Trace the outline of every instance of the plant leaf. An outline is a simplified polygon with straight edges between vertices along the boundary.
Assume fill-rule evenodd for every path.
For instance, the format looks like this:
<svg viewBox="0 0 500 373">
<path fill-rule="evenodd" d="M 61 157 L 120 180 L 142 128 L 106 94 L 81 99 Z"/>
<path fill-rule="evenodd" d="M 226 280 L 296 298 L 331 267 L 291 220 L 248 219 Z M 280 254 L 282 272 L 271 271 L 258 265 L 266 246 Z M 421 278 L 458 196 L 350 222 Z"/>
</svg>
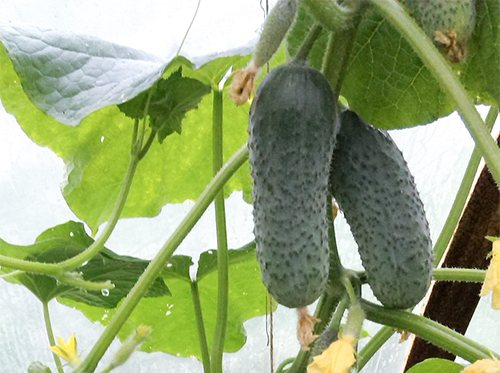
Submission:
<svg viewBox="0 0 500 373">
<path fill-rule="evenodd" d="M 42 110 L 64 124 L 75 126 L 87 115 L 108 105 L 122 103 L 148 88 L 161 76 L 167 61 L 141 51 L 119 45 L 93 37 L 60 30 L 44 29 L 32 26 L 0 24 L 0 37 L 12 60 L 28 97 Z"/>
<path fill-rule="evenodd" d="M 216 250 L 210 250 L 201 254 L 198 264 L 198 268 L 196 277 L 197 281 L 201 280 L 207 275 L 212 272 L 217 271 L 218 267 L 218 259 Z M 251 260 L 255 255 L 255 242 L 253 241 L 238 250 L 228 250 L 228 259 L 230 264 L 235 264 L 241 261 Z"/>
<path fill-rule="evenodd" d="M 452 112 L 456 108 L 413 49 L 392 25 L 372 8 L 367 10 L 359 27 L 341 93 L 347 100 L 351 109 L 355 110 L 368 122 L 381 128 L 388 129 L 404 128 L 429 123 Z M 469 51 L 466 63 L 452 66 L 476 102 L 492 103 L 492 98 L 498 102 L 500 95 L 500 9 L 497 1 L 482 1 L 479 8 L 478 19 L 473 37 L 469 43 Z M 303 3 L 299 10 L 298 20 L 287 38 L 288 52 L 293 55 L 297 50 L 314 20 Z M 326 45 L 326 33 L 323 32 L 310 53 L 309 64 L 320 70 Z"/>
<path fill-rule="evenodd" d="M 468 53 L 465 68 L 464 83 L 471 94 L 479 102 L 500 105 L 500 1 L 477 1 L 478 6 L 476 24 L 474 32 L 468 44 Z"/>
<path fill-rule="evenodd" d="M 170 274 L 165 274 L 165 278 L 172 293 L 172 297 L 147 298 L 142 300 L 136 308 L 119 334 L 119 338 L 123 340 L 131 333 L 134 327 L 140 324 L 146 324 L 152 327 L 153 331 L 150 338 L 144 344 L 141 349 L 148 352 L 161 351 L 180 356 L 195 356 L 201 361 L 201 352 L 199 346 L 190 283 L 184 279 Z M 224 348 L 226 352 L 234 352 L 238 350 L 244 345 L 246 338 L 243 322 L 253 317 L 265 314 L 266 290 L 262 283 L 259 266 L 256 259 L 254 250 L 244 247 L 241 254 L 237 250 L 229 250 L 229 256 L 241 260 L 231 260 L 229 267 L 229 297 L 228 326 Z M 198 283 L 208 343 L 212 343 L 215 329 L 217 306 L 217 279 L 218 273 L 215 271 L 205 272 Z M 64 304 L 77 308 L 91 320 L 106 325 L 112 317 L 115 311 L 91 306 L 65 299 L 58 299 Z M 212 256 L 216 257 L 218 253 L 214 250 L 212 254 L 203 253 L 202 257 Z"/>
<path fill-rule="evenodd" d="M 245 66 L 250 59 L 250 55 L 236 55 L 214 59 L 204 64 L 198 69 L 187 70 L 186 75 L 196 79 L 208 85 L 212 86 L 213 89 L 219 89 L 219 84 L 223 79 L 229 70 L 235 71 L 235 70 Z M 232 79 L 227 79 L 224 83 L 224 87 L 228 86 L 231 80 Z"/>
<path fill-rule="evenodd" d="M 125 297 L 148 265 L 149 261 L 126 256 L 120 256 L 107 249 L 104 249 L 84 265 L 76 269 L 74 273 L 81 276 L 84 280 L 98 282 L 110 280 L 116 287 L 108 292 L 99 292 L 85 291 L 78 288 L 60 283 L 50 276 L 27 273 L 14 276 L 17 280 L 31 291 L 41 301 L 45 303 L 58 296 L 65 297 L 94 306 L 112 308 L 116 307 L 120 300 Z M 41 234 L 33 245 L 23 246 L 10 245 L 4 241 L 0 241 L 0 254 L 46 263 L 56 263 L 70 258 L 81 252 L 94 241 L 85 232 L 83 224 L 71 221 L 50 229 Z M 162 279 L 158 277 L 145 296 L 156 297 L 170 294 L 169 290 Z"/>
<path fill-rule="evenodd" d="M 133 129 L 132 120 L 128 118 L 115 106 L 106 107 L 86 117 L 79 126 L 73 128 L 61 124 L 35 107 L 22 89 L 18 78 L 4 48 L 0 45 L 0 97 L 6 110 L 14 115 L 27 135 L 39 145 L 48 147 L 64 160 L 66 167 L 66 177 L 63 181 L 63 194 L 72 211 L 95 232 L 101 224 L 108 220 L 115 204 L 130 161 L 130 143 Z M 196 109 L 189 111 L 184 119 L 182 136 L 174 134 L 165 139 L 166 144 L 153 143 L 147 155 L 140 162 L 122 217 L 156 216 L 166 203 L 180 203 L 186 200 L 196 200 L 212 178 L 212 95 L 205 95 Z M 249 105 L 235 106 L 224 91 L 224 161 L 230 158 L 247 140 L 248 111 Z M 224 188 L 226 197 L 236 190 L 242 190 L 246 199 L 250 200 L 251 182 L 248 163 L 235 174 Z M 189 68 L 184 61 L 183 72 L 188 72 Z"/>
<path fill-rule="evenodd" d="M 181 68 L 176 71 L 166 80 L 161 79 L 158 83 L 157 88 L 152 100 L 149 113 L 151 118 L 152 127 L 157 131 L 160 144 L 169 135 L 175 132 L 182 133 L 182 121 L 188 111 L 197 108 L 203 96 L 211 92 L 210 85 L 206 85 L 195 79 L 182 77 Z"/>
<path fill-rule="evenodd" d="M 463 366 L 457 363 L 453 362 L 449 360 L 436 358 L 430 358 L 432 359 L 427 359 L 409 369 L 406 373 L 460 373 L 464 368 Z"/>
</svg>

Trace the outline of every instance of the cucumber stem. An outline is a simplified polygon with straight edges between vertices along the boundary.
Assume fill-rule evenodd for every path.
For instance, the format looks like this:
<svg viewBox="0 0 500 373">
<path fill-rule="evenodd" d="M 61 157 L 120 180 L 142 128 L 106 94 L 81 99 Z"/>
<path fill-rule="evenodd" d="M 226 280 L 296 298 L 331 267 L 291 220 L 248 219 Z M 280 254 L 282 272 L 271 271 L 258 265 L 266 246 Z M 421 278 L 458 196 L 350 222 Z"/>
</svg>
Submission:
<svg viewBox="0 0 500 373">
<path fill-rule="evenodd" d="M 217 309 L 217 314 L 214 341 L 212 346 L 211 363 L 211 368 L 214 373 L 222 373 L 222 360 L 227 327 L 228 309 L 229 276 L 228 271 L 228 251 L 225 206 L 223 186 L 215 198 L 215 209 L 217 244 L 218 290 Z M 223 165 L 223 92 L 218 90 L 214 90 L 213 109 L 213 165 L 214 177 Z"/>
<path fill-rule="evenodd" d="M 341 5 L 335 0 L 320 1 L 316 0 L 307 0 L 305 2 L 315 19 L 324 27 L 331 31 L 336 32 L 342 29 L 348 28 L 351 26 L 350 22 L 355 16 L 360 6 L 361 1 L 345 1 L 343 5 Z"/>
<path fill-rule="evenodd" d="M 305 63 L 310 52 L 315 42 L 320 35 L 323 29 L 321 25 L 315 23 L 309 30 L 309 31 L 302 43 L 298 51 L 294 57 L 293 62 L 298 63 Z"/>
<path fill-rule="evenodd" d="M 389 339 L 394 333 L 395 329 L 387 326 L 383 326 L 370 340 L 357 355 L 357 364 L 356 366 L 359 372 L 373 356 Z"/>
<path fill-rule="evenodd" d="M 330 34 L 323 61 L 322 72 L 332 87 L 335 99 L 337 100 L 340 94 L 342 84 L 346 73 L 357 32 L 365 7 L 363 6 L 352 19 L 352 26 L 346 29 L 342 29 Z"/>
<path fill-rule="evenodd" d="M 204 373 L 211 373 L 211 369 L 210 354 L 207 341 L 206 331 L 204 323 L 200 297 L 197 280 L 193 280 L 191 283 L 191 291 L 195 313 L 196 323 L 197 328 L 200 347 L 202 355 L 202 361 Z"/>
<path fill-rule="evenodd" d="M 46 332 L 49 340 L 50 346 L 52 346 L 56 345 L 56 343 L 53 332 L 52 325 L 50 317 L 48 302 L 42 302 L 43 308 L 43 313 Z M 64 373 L 64 372 L 60 358 L 54 353 L 52 353 L 57 369 L 58 373 Z"/>
<path fill-rule="evenodd" d="M 500 356 L 481 345 L 457 332 L 438 323 L 421 316 L 406 311 L 386 308 L 361 299 L 361 305 L 368 320 L 395 328 L 409 331 L 433 344 L 446 350 L 470 362 L 494 356 L 498 359 Z"/>
</svg>

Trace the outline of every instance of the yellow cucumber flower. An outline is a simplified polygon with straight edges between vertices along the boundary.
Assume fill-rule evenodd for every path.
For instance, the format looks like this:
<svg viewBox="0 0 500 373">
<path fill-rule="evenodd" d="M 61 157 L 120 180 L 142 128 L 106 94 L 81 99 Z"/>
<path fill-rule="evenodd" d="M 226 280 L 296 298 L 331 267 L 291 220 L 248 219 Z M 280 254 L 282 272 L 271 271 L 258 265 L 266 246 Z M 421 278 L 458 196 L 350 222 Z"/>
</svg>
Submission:
<svg viewBox="0 0 500 373">
<path fill-rule="evenodd" d="M 59 346 L 50 346 L 49 349 L 54 353 L 60 357 L 65 360 L 74 368 L 79 367 L 81 360 L 77 352 L 77 345 L 76 338 L 74 334 L 72 334 L 69 339 L 67 344 L 62 337 L 58 336 L 58 342 Z"/>
<path fill-rule="evenodd" d="M 307 373 L 347 373 L 356 361 L 354 345 L 355 343 L 355 337 L 349 334 L 347 334 L 335 341 L 320 355 L 314 357 L 312 363 L 307 368 Z"/>
<path fill-rule="evenodd" d="M 491 255 L 491 260 L 490 264 L 486 273 L 485 280 L 481 289 L 480 296 L 484 296 L 493 291 L 492 303 L 492 307 L 497 310 L 500 310 L 500 239 L 496 239 L 493 243 L 493 249 Z"/>
<path fill-rule="evenodd" d="M 477 361 L 473 364 L 465 368 L 461 373 L 500 373 L 500 361 L 496 359 L 483 359 Z"/>
</svg>

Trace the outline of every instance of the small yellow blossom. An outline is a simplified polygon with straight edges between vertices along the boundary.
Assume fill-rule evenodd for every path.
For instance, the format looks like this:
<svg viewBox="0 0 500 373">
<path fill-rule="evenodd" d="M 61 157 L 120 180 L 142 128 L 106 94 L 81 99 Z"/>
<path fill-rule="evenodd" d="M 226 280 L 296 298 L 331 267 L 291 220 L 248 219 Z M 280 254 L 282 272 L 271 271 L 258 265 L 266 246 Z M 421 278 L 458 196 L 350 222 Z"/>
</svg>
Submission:
<svg viewBox="0 0 500 373">
<path fill-rule="evenodd" d="M 81 360 L 77 352 L 77 345 L 76 338 L 74 334 L 72 334 L 69 339 L 67 344 L 62 337 L 58 336 L 58 342 L 59 346 L 50 346 L 49 348 L 51 351 L 65 360 L 74 368 L 79 367 Z"/>
<path fill-rule="evenodd" d="M 496 359 L 483 359 L 477 361 L 473 364 L 465 368 L 461 373 L 500 373 L 500 361 Z"/>
<path fill-rule="evenodd" d="M 495 309 L 500 310 L 500 239 L 498 239 L 493 242 L 493 248 L 491 256 L 491 261 L 487 271 L 483 285 L 479 296 L 484 296 L 493 291 L 492 306 Z"/>
<path fill-rule="evenodd" d="M 347 373 L 356 361 L 354 348 L 355 340 L 354 336 L 347 334 L 335 341 L 320 355 L 314 357 L 312 363 L 307 368 L 307 373 Z"/>
</svg>

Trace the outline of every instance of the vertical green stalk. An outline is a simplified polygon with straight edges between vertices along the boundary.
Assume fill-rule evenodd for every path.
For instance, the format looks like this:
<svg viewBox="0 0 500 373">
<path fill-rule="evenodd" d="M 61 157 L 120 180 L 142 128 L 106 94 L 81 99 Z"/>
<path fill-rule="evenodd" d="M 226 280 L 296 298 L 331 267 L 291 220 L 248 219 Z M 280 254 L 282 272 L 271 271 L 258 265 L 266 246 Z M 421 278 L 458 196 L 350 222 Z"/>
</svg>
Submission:
<svg viewBox="0 0 500 373">
<path fill-rule="evenodd" d="M 364 13 L 363 8 L 351 19 L 351 26 L 345 29 L 341 29 L 334 33 L 330 33 L 323 61 L 322 71 L 324 75 L 329 82 L 333 90 L 335 99 L 338 99 L 343 81 L 346 73 L 355 39 L 360 22 Z"/>
<path fill-rule="evenodd" d="M 228 271 L 228 255 L 224 193 L 222 187 L 215 199 L 215 210 L 217 239 L 218 281 L 217 318 L 211 357 L 211 367 L 214 373 L 222 373 L 222 359 L 227 327 L 228 307 L 229 278 Z M 214 176 L 218 173 L 223 164 L 223 91 L 213 90 L 213 166 Z"/>
<path fill-rule="evenodd" d="M 202 362 L 204 370 L 204 373 L 211 373 L 210 353 L 208 346 L 205 327 L 203 317 L 198 284 L 196 280 L 191 280 L 191 291 L 193 302 L 195 314 L 197 328 L 199 340 L 200 347 L 202 355 Z"/>
<path fill-rule="evenodd" d="M 49 340 L 50 346 L 52 346 L 56 345 L 55 339 L 53 333 L 52 325 L 51 323 L 49 311 L 48 302 L 43 302 L 43 312 L 46 331 Z M 59 373 L 64 373 L 64 371 L 60 360 L 58 356 L 54 353 L 52 353 L 57 369 Z"/>
<path fill-rule="evenodd" d="M 441 260 L 452 238 L 466 203 L 480 163 L 481 158 L 479 146 L 475 146 L 466 169 L 465 173 L 451 209 L 440 235 L 434 246 L 434 263 L 436 267 Z M 491 106 L 486 121 L 486 126 L 489 132 L 492 129 L 498 115 L 498 107 Z"/>
<path fill-rule="evenodd" d="M 492 175 L 498 184 L 500 184 L 500 150 L 496 142 L 488 131 L 468 94 L 449 64 L 434 46 L 432 42 L 409 15 L 405 11 L 397 1 L 393 0 L 369 0 L 377 9 L 401 34 L 408 42 L 420 57 L 434 77 L 440 84 L 442 88 L 453 100 L 461 117 L 485 160 Z"/>
</svg>

